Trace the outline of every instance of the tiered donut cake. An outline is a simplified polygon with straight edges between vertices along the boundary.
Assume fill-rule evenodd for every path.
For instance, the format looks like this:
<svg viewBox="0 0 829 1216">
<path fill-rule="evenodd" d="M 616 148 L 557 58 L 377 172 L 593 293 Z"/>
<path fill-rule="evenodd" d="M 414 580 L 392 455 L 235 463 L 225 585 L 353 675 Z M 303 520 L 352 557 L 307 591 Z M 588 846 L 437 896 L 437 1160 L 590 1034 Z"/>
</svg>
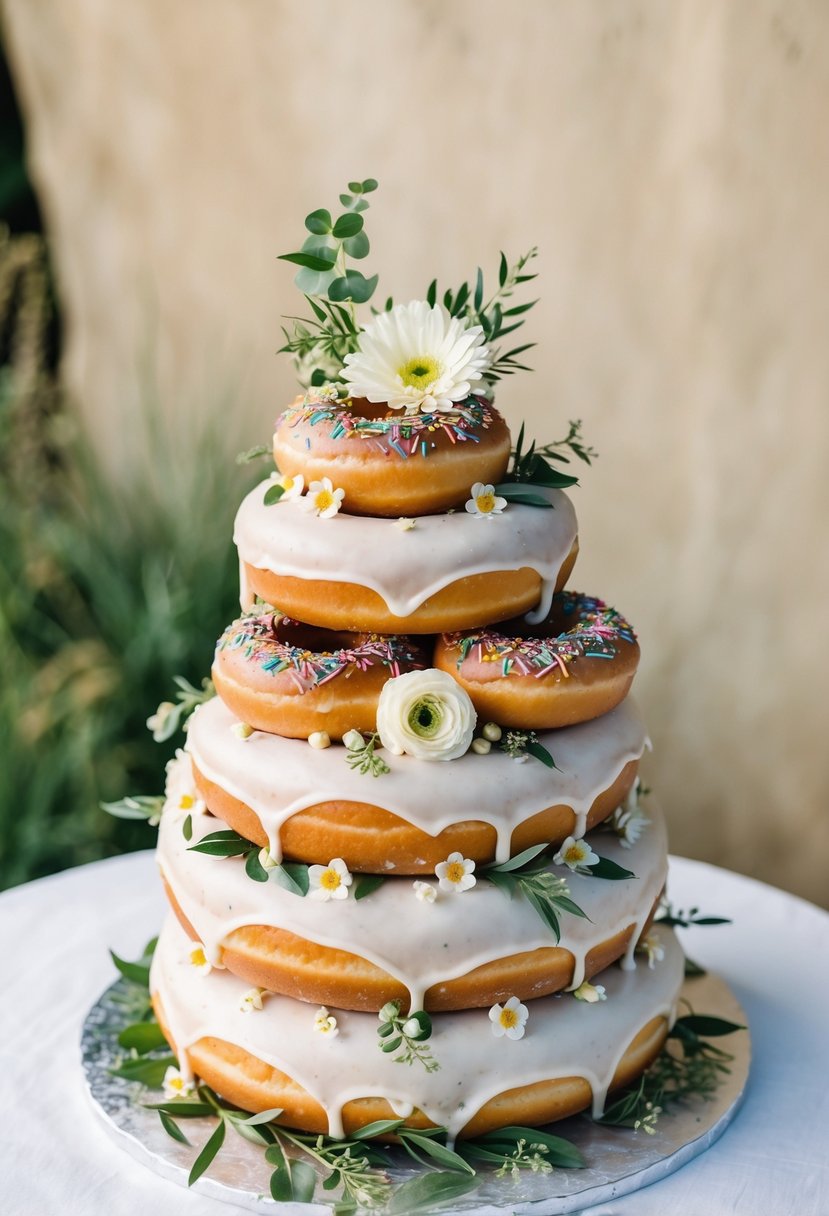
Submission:
<svg viewBox="0 0 829 1216">
<path fill-rule="evenodd" d="M 359 402 L 336 404 L 309 396 L 281 416 L 274 440 L 282 475 L 255 488 L 241 504 L 236 523 L 244 613 L 219 639 L 213 673 L 217 693 L 190 720 L 187 747 L 170 766 L 157 858 L 173 913 L 160 938 L 150 979 L 156 1013 L 181 1065 L 247 1111 L 279 1108 L 285 1125 L 340 1136 L 383 1118 L 404 1117 L 414 1127 L 445 1126 L 452 1138 L 510 1125 L 539 1125 L 589 1107 L 600 1114 L 608 1090 L 634 1080 L 659 1052 L 671 1024 L 684 968 L 672 933 L 651 923 L 666 877 L 666 830 L 657 808 L 638 806 L 637 766 L 647 742 L 643 720 L 627 694 L 639 659 L 635 635 L 621 615 L 594 598 L 563 590 L 577 553 L 576 513 L 561 489 L 534 489 L 547 506 L 499 499 L 490 486 L 503 478 L 511 442 L 505 422 L 484 398 L 451 411 L 400 418 Z M 318 477 L 313 508 L 301 490 Z"/>
</svg>

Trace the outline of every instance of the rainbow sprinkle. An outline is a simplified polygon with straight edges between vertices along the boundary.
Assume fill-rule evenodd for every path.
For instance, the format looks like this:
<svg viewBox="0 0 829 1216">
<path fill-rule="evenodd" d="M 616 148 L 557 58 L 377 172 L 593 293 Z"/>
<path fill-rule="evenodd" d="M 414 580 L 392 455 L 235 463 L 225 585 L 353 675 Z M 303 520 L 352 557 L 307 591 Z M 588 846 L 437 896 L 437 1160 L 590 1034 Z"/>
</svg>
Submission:
<svg viewBox="0 0 829 1216">
<path fill-rule="evenodd" d="M 402 671 L 424 667 L 421 656 L 409 638 L 401 636 L 362 635 L 359 644 L 352 647 L 316 652 L 289 643 L 280 634 L 283 630 L 289 634 L 291 621 L 277 614 L 244 616 L 233 622 L 218 641 L 217 650 L 229 649 L 242 650 L 246 658 L 258 663 L 263 670 L 275 674 L 287 671 L 302 694 L 314 689 L 342 674 L 354 670 L 364 671 L 376 665 L 387 666 L 395 677 Z"/>
<path fill-rule="evenodd" d="M 470 654 L 481 663 L 499 662 L 503 678 L 513 673 L 541 678 L 551 673 L 564 678 L 569 678 L 568 665 L 581 658 L 612 659 L 617 655 L 619 643 L 635 644 L 636 636 L 631 626 L 617 611 L 598 599 L 574 592 L 564 591 L 555 596 L 548 620 L 563 621 L 568 627 L 556 635 L 539 638 L 510 637 L 495 630 L 486 630 L 467 635 L 455 634 L 446 635 L 447 642 L 459 649 L 458 670 Z"/>
<path fill-rule="evenodd" d="M 306 398 L 302 403 L 289 407 L 277 420 L 277 428 L 284 419 L 292 429 L 305 422 L 313 426 L 331 423 L 328 438 L 368 440 L 387 455 L 393 450 L 402 460 L 418 455 L 426 459 L 440 434 L 447 435 L 452 444 L 468 441 L 480 443 L 480 431 L 488 430 L 494 417 L 489 402 L 484 398 L 472 395 L 449 411 L 375 419 L 368 419 L 352 414 L 350 401 L 325 403 Z M 305 437 L 305 447 L 311 448 L 310 438 Z"/>
</svg>

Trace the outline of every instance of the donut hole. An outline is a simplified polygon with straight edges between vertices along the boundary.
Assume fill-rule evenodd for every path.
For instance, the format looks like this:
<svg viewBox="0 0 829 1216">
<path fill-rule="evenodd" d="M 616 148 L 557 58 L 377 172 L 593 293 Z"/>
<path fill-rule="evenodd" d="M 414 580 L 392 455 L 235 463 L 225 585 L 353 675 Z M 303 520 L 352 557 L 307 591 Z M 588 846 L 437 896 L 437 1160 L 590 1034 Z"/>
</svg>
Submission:
<svg viewBox="0 0 829 1216">
<path fill-rule="evenodd" d="M 360 643 L 364 635 L 343 631 L 328 630 L 285 618 L 275 617 L 272 632 L 275 641 L 310 653 L 329 654 L 337 651 L 351 649 Z"/>
</svg>

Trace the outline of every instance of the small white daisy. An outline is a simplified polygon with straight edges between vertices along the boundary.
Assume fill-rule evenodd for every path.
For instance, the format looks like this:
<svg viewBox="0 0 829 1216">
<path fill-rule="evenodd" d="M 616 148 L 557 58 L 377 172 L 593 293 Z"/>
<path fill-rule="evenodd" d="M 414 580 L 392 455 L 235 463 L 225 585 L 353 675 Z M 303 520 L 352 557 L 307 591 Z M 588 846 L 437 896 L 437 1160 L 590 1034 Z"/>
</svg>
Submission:
<svg viewBox="0 0 829 1216">
<path fill-rule="evenodd" d="M 146 720 L 147 729 L 151 731 L 154 741 L 162 743 L 168 736 L 167 728 L 170 723 L 170 718 L 177 708 L 173 702 L 164 701 L 159 704 L 154 714 Z"/>
<path fill-rule="evenodd" d="M 309 867 L 309 897 L 318 901 L 341 900 L 348 898 L 348 889 L 352 883 L 352 876 L 341 858 L 331 859 L 327 866 L 319 865 L 313 865 Z"/>
<path fill-rule="evenodd" d="M 586 1003 L 598 1003 L 607 999 L 605 987 L 601 985 L 594 985 L 585 980 L 573 991 L 572 995 L 577 999 Z"/>
<path fill-rule="evenodd" d="M 241 1012 L 248 1013 L 263 1010 L 263 996 L 267 993 L 265 989 L 254 987 L 247 991 L 243 996 L 240 1005 Z"/>
<path fill-rule="evenodd" d="M 191 944 L 188 956 L 191 965 L 199 975 L 204 976 L 208 975 L 213 970 L 212 965 L 207 956 L 204 945 L 200 942 Z"/>
<path fill-rule="evenodd" d="M 438 864 L 435 868 L 435 873 L 439 881 L 439 886 L 441 890 L 449 892 L 460 893 L 470 889 L 476 885 L 475 868 L 475 862 L 469 859 L 465 859 L 461 852 L 454 852 L 448 856 L 446 861 Z"/>
<path fill-rule="evenodd" d="M 194 1092 L 194 1085 L 184 1077 L 179 1069 L 172 1065 L 167 1068 L 163 1079 L 164 1097 L 168 1099 L 190 1097 Z"/>
<path fill-rule="evenodd" d="M 413 881 L 413 889 L 416 897 L 420 902 L 429 903 L 434 903 L 437 897 L 437 888 L 431 883 L 419 880 Z"/>
<path fill-rule="evenodd" d="M 491 518 L 502 513 L 507 505 L 507 500 L 495 494 L 495 486 L 482 483 L 475 483 L 471 489 L 471 497 L 465 504 L 466 512 L 478 518 Z"/>
<path fill-rule="evenodd" d="M 643 954 L 647 957 L 647 965 L 649 969 L 653 970 L 657 962 L 663 961 L 665 954 L 664 948 L 659 939 L 655 934 L 650 933 L 640 939 L 636 947 L 636 952 Z"/>
<path fill-rule="evenodd" d="M 301 498 L 305 488 L 305 480 L 303 475 L 299 474 L 295 476 L 285 475 L 277 473 L 271 475 L 270 481 L 274 485 L 281 486 L 283 493 L 278 502 L 286 502 L 294 499 Z"/>
<path fill-rule="evenodd" d="M 335 489 L 330 478 L 325 477 L 318 481 L 311 482 L 307 494 L 300 501 L 306 510 L 324 519 L 331 518 L 339 512 L 346 492 L 339 488 Z"/>
<path fill-rule="evenodd" d="M 337 1021 L 336 1017 L 330 1014 L 327 1008 L 323 1006 L 318 1009 L 315 1015 L 313 1028 L 315 1032 L 327 1037 L 332 1038 L 336 1037 L 339 1033 Z"/>
<path fill-rule="evenodd" d="M 599 859 L 585 839 L 578 840 L 568 835 L 553 859 L 553 864 L 566 866 L 573 872 L 597 864 Z"/>
<path fill-rule="evenodd" d="M 523 1037 L 529 1014 L 527 1007 L 519 1001 L 518 997 L 512 996 L 503 1005 L 495 1004 L 489 1011 L 492 1032 L 495 1037 L 506 1037 L 510 1039 L 517 1040 Z"/>
</svg>

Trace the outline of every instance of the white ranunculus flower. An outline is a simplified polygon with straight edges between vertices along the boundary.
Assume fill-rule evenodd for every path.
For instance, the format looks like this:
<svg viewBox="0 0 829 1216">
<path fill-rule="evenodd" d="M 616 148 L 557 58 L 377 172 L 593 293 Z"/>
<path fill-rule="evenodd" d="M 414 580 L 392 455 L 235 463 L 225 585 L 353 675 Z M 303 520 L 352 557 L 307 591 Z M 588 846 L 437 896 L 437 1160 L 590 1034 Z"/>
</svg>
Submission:
<svg viewBox="0 0 829 1216">
<path fill-rule="evenodd" d="M 353 398 L 364 398 L 373 403 L 387 403 L 393 409 L 405 409 L 407 413 L 446 411 L 484 387 L 483 376 L 491 364 L 491 352 L 484 342 L 484 332 L 480 326 L 469 326 L 463 318 L 453 318 L 440 306 L 430 307 L 426 301 L 418 300 L 391 309 L 376 316 L 360 335 L 359 350 L 346 356 L 342 375 Z"/>
<path fill-rule="evenodd" d="M 387 681 L 382 690 L 377 707 L 377 729 L 383 746 L 394 754 L 408 754 L 418 759 L 447 761 L 459 758 L 467 751 L 472 740 L 477 718 L 473 704 L 468 694 L 449 674 L 436 668 L 405 673 Z"/>
</svg>

